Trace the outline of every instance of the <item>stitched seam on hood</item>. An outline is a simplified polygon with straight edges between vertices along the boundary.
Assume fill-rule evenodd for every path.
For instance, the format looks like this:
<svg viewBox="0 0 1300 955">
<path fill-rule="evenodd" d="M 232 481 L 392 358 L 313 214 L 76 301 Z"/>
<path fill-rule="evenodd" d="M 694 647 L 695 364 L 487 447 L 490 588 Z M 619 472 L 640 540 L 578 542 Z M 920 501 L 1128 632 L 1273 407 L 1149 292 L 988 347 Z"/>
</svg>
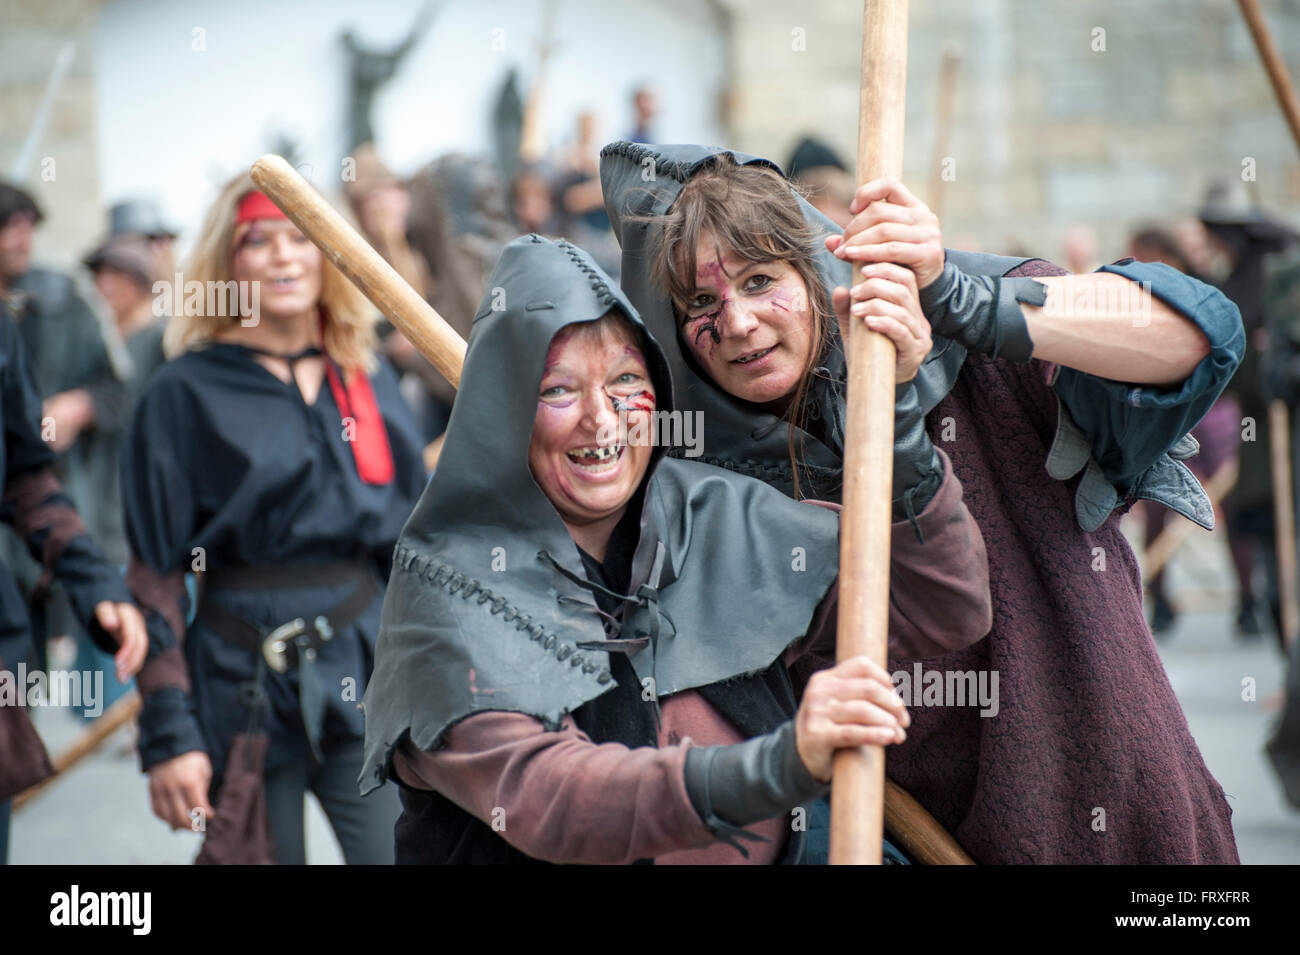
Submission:
<svg viewBox="0 0 1300 955">
<path fill-rule="evenodd" d="M 453 595 L 458 593 L 465 601 L 476 595 L 478 605 L 491 604 L 487 611 L 493 615 L 500 615 L 505 622 L 513 622 L 515 631 L 527 631 L 530 639 L 561 661 L 567 660 L 572 667 L 580 667 L 585 675 L 597 672 L 597 682 L 603 684 L 612 679 L 612 673 L 584 657 L 573 644 L 565 643 L 503 597 L 498 595 L 475 579 L 438 560 L 422 555 L 399 543 L 394 553 L 394 569 L 413 574 Z"/>
<path fill-rule="evenodd" d="M 564 251 L 577 268 L 585 274 L 592 290 L 600 301 L 601 305 L 607 308 L 618 303 L 617 297 L 601 276 L 584 258 L 580 250 L 565 240 L 560 240 L 556 242 L 557 247 Z"/>
<path fill-rule="evenodd" d="M 689 166 L 685 163 L 669 159 L 644 145 L 621 141 L 606 145 L 601 151 L 600 155 L 602 159 L 615 156 L 625 159 L 634 165 L 641 166 L 647 157 L 653 160 L 656 174 L 663 174 L 681 183 L 685 183 L 689 177 Z"/>
</svg>

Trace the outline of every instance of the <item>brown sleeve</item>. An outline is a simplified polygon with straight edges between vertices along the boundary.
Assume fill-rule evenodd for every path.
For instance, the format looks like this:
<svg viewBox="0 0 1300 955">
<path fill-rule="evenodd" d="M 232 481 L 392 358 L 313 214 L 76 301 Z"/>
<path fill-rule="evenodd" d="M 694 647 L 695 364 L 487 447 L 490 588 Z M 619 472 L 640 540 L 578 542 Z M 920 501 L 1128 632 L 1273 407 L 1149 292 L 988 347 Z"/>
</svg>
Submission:
<svg viewBox="0 0 1300 955">
<path fill-rule="evenodd" d="M 893 659 L 926 659 L 962 649 L 984 637 L 992 627 L 992 611 L 986 550 L 982 534 L 964 503 L 961 484 L 944 452 L 938 449 L 945 475 L 937 493 L 917 519 L 925 542 L 920 542 L 909 520 L 892 524 L 888 655 Z M 838 597 L 838 579 L 817 609 L 807 639 L 795 645 L 786 662 L 811 654 L 821 666 L 834 661 Z M 806 670 L 810 661 L 802 662 L 800 670 Z"/>
<path fill-rule="evenodd" d="M 137 685 L 143 697 L 169 687 L 177 688 L 187 695 L 191 692 L 190 679 L 182 648 L 186 630 L 181 600 L 185 593 L 184 576 L 179 570 L 163 576 L 132 555 L 126 577 L 132 596 L 143 611 L 154 611 L 165 621 L 171 632 L 172 639 L 165 642 L 153 639 L 145 662 L 136 676 Z M 160 636 L 151 632 L 151 637 Z"/>
<path fill-rule="evenodd" d="M 623 864 L 677 850 L 708 846 L 715 842 L 691 804 L 683 775 L 688 744 L 656 749 L 594 743 L 566 717 L 561 731 L 547 731 L 537 719 L 518 713 L 490 711 L 473 715 L 447 731 L 445 747 L 426 753 L 405 739 L 393 755 L 394 772 L 410 787 L 437 791 L 496 830 L 513 846 L 533 858 L 559 863 L 586 864 Z"/>
</svg>

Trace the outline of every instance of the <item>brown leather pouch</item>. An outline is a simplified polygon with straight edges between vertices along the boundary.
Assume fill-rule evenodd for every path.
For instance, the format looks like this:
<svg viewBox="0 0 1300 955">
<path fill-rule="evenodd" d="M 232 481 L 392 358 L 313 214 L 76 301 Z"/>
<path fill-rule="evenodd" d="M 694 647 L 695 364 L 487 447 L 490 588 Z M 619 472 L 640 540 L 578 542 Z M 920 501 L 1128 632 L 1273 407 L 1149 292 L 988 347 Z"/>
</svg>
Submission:
<svg viewBox="0 0 1300 955">
<path fill-rule="evenodd" d="M 234 737 L 228 755 L 226 768 L 215 807 L 215 817 L 208 822 L 207 834 L 200 852 L 195 861 L 195 865 L 264 865 L 275 864 L 269 830 L 263 772 L 269 737 L 263 733 L 239 733 Z"/>
</svg>

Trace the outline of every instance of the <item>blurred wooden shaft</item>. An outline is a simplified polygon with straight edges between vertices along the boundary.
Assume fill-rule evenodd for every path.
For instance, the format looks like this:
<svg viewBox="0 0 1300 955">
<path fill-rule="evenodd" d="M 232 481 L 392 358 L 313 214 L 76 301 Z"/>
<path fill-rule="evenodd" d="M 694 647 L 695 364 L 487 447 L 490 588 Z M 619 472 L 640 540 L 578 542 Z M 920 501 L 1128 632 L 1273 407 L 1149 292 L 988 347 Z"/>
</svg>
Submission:
<svg viewBox="0 0 1300 955">
<path fill-rule="evenodd" d="M 135 718 L 143 707 L 139 692 L 134 691 L 116 701 L 105 711 L 66 748 L 51 761 L 56 774 L 14 796 L 12 807 L 15 814 L 50 785 L 83 759 L 95 751 L 118 729 Z"/>
<path fill-rule="evenodd" d="M 940 69 L 938 105 L 936 115 L 936 130 L 931 168 L 930 194 L 927 198 L 930 210 L 941 219 L 946 187 L 944 175 L 944 164 L 947 154 L 955 103 L 957 70 L 960 60 L 960 50 L 954 43 L 944 44 Z"/>
<path fill-rule="evenodd" d="M 1167 525 L 1143 553 L 1142 570 L 1144 581 L 1149 581 L 1159 574 L 1197 526 L 1189 520 L 1183 518 Z M 1229 459 L 1205 482 L 1205 489 L 1213 507 L 1217 506 L 1234 486 L 1238 478 L 1239 468 L 1237 459 Z M 1164 506 L 1150 504 L 1147 506 Z"/>
<path fill-rule="evenodd" d="M 1274 90 L 1278 101 L 1298 148 L 1300 148 L 1300 102 L 1288 71 L 1259 8 L 1257 0 L 1238 0 L 1238 3 Z"/>
</svg>

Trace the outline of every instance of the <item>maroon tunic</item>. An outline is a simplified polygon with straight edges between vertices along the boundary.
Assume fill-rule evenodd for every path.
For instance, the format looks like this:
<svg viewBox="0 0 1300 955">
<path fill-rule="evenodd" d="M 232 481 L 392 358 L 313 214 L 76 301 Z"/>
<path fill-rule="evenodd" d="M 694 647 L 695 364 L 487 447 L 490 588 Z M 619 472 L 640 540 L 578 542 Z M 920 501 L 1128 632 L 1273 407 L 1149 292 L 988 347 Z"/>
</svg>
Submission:
<svg viewBox="0 0 1300 955">
<path fill-rule="evenodd" d="M 1057 426 L 1057 405 L 1049 384 L 1054 367 L 1035 360 L 1023 366 L 971 354 L 952 391 L 927 418 L 932 440 L 947 453 L 987 545 L 995 625 L 987 640 L 926 664 L 926 670 L 997 671 L 999 699 L 996 715 L 981 716 L 978 706 L 912 706 L 907 742 L 888 751 L 888 772 L 946 826 L 973 857 L 983 863 L 1237 863 L 1227 800 L 1198 752 L 1144 620 L 1138 564 L 1121 530 L 1118 510 L 1097 532 L 1084 533 L 1076 523 L 1073 497 L 1078 478 L 1062 483 L 1049 478 L 1044 465 Z M 1061 274 L 1057 268 L 1036 261 L 1011 274 Z"/>
</svg>

